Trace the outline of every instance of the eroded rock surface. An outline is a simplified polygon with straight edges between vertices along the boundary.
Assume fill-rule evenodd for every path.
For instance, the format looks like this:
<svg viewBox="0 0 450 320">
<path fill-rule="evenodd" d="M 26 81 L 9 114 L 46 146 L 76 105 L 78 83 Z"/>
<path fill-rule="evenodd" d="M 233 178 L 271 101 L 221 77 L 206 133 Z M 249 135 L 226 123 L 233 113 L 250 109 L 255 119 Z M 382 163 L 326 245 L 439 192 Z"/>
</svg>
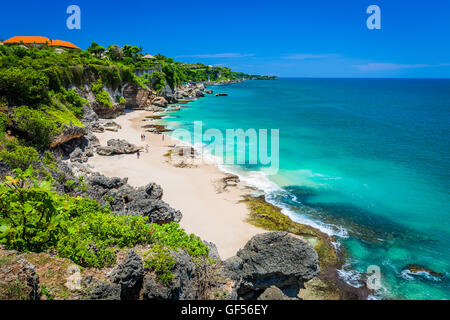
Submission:
<svg viewBox="0 0 450 320">
<path fill-rule="evenodd" d="M 292 297 L 296 297 L 299 291 L 303 286 L 304 282 L 308 281 L 314 277 L 319 273 L 318 257 L 317 253 L 310 244 L 300 239 L 293 237 L 285 232 L 271 232 L 254 236 L 235 256 L 225 262 L 232 278 L 236 279 L 236 289 L 237 293 L 241 298 L 248 299 L 255 299 L 271 286 L 276 286 L 287 296 Z"/>
<path fill-rule="evenodd" d="M 130 143 L 125 140 L 117 139 L 110 139 L 112 140 L 107 141 L 107 146 L 101 146 L 96 148 L 96 152 L 100 155 L 107 156 L 117 154 L 125 154 L 134 153 L 143 148 Z"/>
</svg>

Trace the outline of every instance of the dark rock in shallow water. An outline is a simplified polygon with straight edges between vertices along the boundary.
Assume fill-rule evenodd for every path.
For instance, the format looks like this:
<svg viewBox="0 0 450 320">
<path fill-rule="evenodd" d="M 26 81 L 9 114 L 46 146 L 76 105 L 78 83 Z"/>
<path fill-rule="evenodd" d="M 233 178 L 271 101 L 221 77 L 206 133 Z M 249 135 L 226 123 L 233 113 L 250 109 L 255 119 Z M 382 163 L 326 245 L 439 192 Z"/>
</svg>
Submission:
<svg viewBox="0 0 450 320">
<path fill-rule="evenodd" d="M 296 297 L 299 289 L 303 287 L 304 282 L 310 280 L 319 273 L 318 256 L 316 252 L 309 243 L 297 238 L 291 236 L 285 232 L 271 232 L 254 236 L 245 246 L 244 248 L 238 251 L 237 256 L 233 257 L 225 262 L 232 278 L 237 280 L 236 290 L 239 296 L 245 299 L 255 299 L 268 288 L 271 286 L 277 286 L 286 295 L 290 297 Z"/>
<path fill-rule="evenodd" d="M 144 271 L 143 263 L 142 259 L 134 250 L 130 250 L 127 255 L 124 262 L 120 264 L 115 268 L 111 272 L 109 276 L 110 280 L 114 283 L 121 285 L 121 300 L 137 300 L 142 286 L 142 282 Z"/>
<path fill-rule="evenodd" d="M 411 274 L 412 275 L 417 275 L 427 277 L 427 275 L 437 278 L 440 278 L 444 276 L 444 274 L 443 273 L 439 273 L 424 266 L 415 264 L 409 264 L 404 270 Z"/>
</svg>

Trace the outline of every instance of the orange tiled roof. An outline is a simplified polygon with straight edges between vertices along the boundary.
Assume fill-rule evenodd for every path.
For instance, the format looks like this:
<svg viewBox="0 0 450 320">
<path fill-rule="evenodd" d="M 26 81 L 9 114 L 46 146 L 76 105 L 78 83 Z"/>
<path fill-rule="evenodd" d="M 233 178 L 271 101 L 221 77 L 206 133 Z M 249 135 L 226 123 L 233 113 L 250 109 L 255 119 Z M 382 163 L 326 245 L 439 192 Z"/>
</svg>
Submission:
<svg viewBox="0 0 450 320">
<path fill-rule="evenodd" d="M 69 42 L 60 40 L 52 40 L 50 46 L 57 46 L 71 48 L 76 49 L 80 49 L 79 47 Z"/>
<path fill-rule="evenodd" d="M 16 36 L 14 37 L 4 41 L 3 43 L 12 43 L 10 44 L 17 43 L 21 43 L 19 42 L 28 43 L 35 43 L 40 44 L 51 43 L 51 41 L 49 38 L 37 36 Z"/>
<path fill-rule="evenodd" d="M 16 36 L 14 37 L 9 39 L 3 42 L 3 43 L 10 44 L 19 43 L 21 42 L 31 44 L 35 43 L 38 44 L 43 44 L 47 43 L 50 46 L 56 46 L 70 48 L 76 49 L 80 49 L 79 47 L 69 42 L 60 40 L 52 40 L 48 38 L 39 36 Z"/>
</svg>

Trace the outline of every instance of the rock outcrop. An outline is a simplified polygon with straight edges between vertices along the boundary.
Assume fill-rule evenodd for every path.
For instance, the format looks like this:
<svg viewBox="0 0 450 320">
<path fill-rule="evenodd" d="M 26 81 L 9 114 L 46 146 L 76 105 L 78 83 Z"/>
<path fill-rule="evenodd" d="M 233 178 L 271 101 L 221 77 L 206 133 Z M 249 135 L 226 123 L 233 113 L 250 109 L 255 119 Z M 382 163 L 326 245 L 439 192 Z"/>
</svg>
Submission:
<svg viewBox="0 0 450 320">
<path fill-rule="evenodd" d="M 73 126 L 72 124 L 68 126 L 65 126 L 62 132 L 62 133 L 55 137 L 54 137 L 50 143 L 50 148 L 55 148 L 58 146 L 71 140 L 80 138 L 84 136 L 87 132 L 87 130 L 83 127 Z"/>
<path fill-rule="evenodd" d="M 0 300 L 40 300 L 39 278 L 36 272 L 36 268 L 22 255 L 15 251 L 2 251 L 0 258 Z"/>
<path fill-rule="evenodd" d="M 151 104 L 158 107 L 166 107 L 168 105 L 168 101 L 163 97 L 154 97 L 152 100 Z"/>
<path fill-rule="evenodd" d="M 175 254 L 176 263 L 172 271 L 174 278 L 169 285 L 163 285 L 156 277 L 154 273 L 147 274 L 144 279 L 143 290 L 143 300 L 192 300 L 197 298 L 197 288 L 194 281 L 193 281 L 196 275 L 196 265 L 190 256 L 185 251 L 173 252 L 174 256 Z"/>
<path fill-rule="evenodd" d="M 102 175 L 96 174 L 89 178 L 88 182 L 91 186 L 87 192 L 90 197 L 104 203 L 106 198 L 110 199 L 108 202 L 115 213 L 122 215 L 130 215 L 134 216 L 139 215 L 147 216 L 152 223 L 157 223 L 162 224 L 172 222 L 179 222 L 182 217 L 181 212 L 172 208 L 162 200 L 163 192 L 160 186 L 154 183 L 150 183 L 144 187 L 134 188 L 127 184 L 127 179 L 112 178 L 108 178 Z"/>
<path fill-rule="evenodd" d="M 126 100 L 126 109 L 143 109 L 151 105 L 152 93 L 150 90 L 144 89 L 138 86 L 133 84 L 134 85 L 127 85 L 123 90 L 123 95 Z"/>
<path fill-rule="evenodd" d="M 125 140 L 115 139 L 110 139 L 112 140 L 107 141 L 107 146 L 101 146 L 96 148 L 96 152 L 100 155 L 107 156 L 117 154 L 125 154 L 134 153 L 143 148 L 130 143 Z"/>
<path fill-rule="evenodd" d="M 92 107 L 96 114 L 101 118 L 108 119 L 112 119 L 124 113 L 125 108 L 125 104 L 116 104 L 111 107 L 103 104 L 96 101 L 92 102 Z"/>
<path fill-rule="evenodd" d="M 103 281 L 99 281 L 95 279 L 90 278 L 88 279 L 83 279 L 83 283 L 85 287 L 86 296 L 85 298 L 89 300 L 121 300 L 121 289 L 120 285 Z"/>
<path fill-rule="evenodd" d="M 120 284 L 121 288 L 121 295 L 120 293 L 121 300 L 137 300 L 142 286 L 143 275 L 144 273 L 144 268 L 142 259 L 135 251 L 131 249 L 128 253 L 124 261 L 115 268 L 110 272 L 109 277 L 112 282 L 116 284 Z"/>
<path fill-rule="evenodd" d="M 258 300 L 292 300 L 292 298 L 287 297 L 280 289 L 274 286 L 272 286 L 268 288 L 258 297 Z"/>
<path fill-rule="evenodd" d="M 103 126 L 104 130 L 116 132 L 123 128 L 120 125 L 113 121 L 109 121 L 103 124 Z"/>
<path fill-rule="evenodd" d="M 236 290 L 239 297 L 246 299 L 256 299 L 269 287 L 274 286 L 280 289 L 286 296 L 295 298 L 305 282 L 310 280 L 319 273 L 318 256 L 316 252 L 309 243 L 294 237 L 285 232 L 271 232 L 254 236 L 245 246 L 243 249 L 239 250 L 236 256 L 231 258 L 226 261 L 226 265 L 231 277 L 236 280 Z"/>
</svg>

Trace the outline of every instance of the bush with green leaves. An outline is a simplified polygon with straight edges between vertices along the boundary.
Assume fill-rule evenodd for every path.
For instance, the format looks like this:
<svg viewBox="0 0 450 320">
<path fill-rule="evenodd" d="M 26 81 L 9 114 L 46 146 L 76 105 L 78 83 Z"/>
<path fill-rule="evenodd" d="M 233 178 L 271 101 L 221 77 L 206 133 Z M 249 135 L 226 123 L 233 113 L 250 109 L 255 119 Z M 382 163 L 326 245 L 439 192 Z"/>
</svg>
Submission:
<svg viewBox="0 0 450 320">
<path fill-rule="evenodd" d="M 165 85 L 166 85 L 165 81 L 165 77 L 164 73 L 156 71 L 155 70 L 152 74 L 152 86 L 154 90 L 158 92 L 164 89 Z"/>
<path fill-rule="evenodd" d="M 176 263 L 176 259 L 172 255 L 170 250 L 158 244 L 154 246 L 148 251 L 146 253 L 144 257 L 144 267 L 150 270 L 155 272 L 157 279 L 161 281 L 162 284 L 167 285 L 171 283 L 174 278 L 173 272 L 172 271 Z"/>
<path fill-rule="evenodd" d="M 14 169 L 19 168 L 25 170 L 31 165 L 35 164 L 38 160 L 38 153 L 36 149 L 32 147 L 23 146 L 19 142 L 12 140 L 6 140 L 4 143 L 4 149 L 0 149 L 0 160 L 6 163 L 10 169 Z"/>
<path fill-rule="evenodd" d="M 9 249 L 38 252 L 49 249 L 55 249 L 61 257 L 65 257 L 82 266 L 100 268 L 114 264 L 116 260 L 116 254 L 119 249 L 148 244 L 152 245 L 153 249 L 157 254 L 149 263 L 159 272 L 165 268 L 171 270 L 171 259 L 165 260 L 166 266 L 160 266 L 162 257 L 169 250 L 184 250 L 194 257 L 207 256 L 208 248 L 197 236 L 189 235 L 175 223 L 170 223 L 165 225 L 149 224 L 147 217 L 139 216 L 117 216 L 106 206 L 102 206 L 95 200 L 58 194 L 53 190 L 51 181 L 41 181 L 37 178 L 37 174 L 31 167 L 24 171 L 18 169 L 14 170 L 14 176 L 7 176 L 4 182 L 0 184 L 0 243 L 4 244 Z"/>
<path fill-rule="evenodd" d="M 5 96 L 12 100 L 16 104 L 35 104 L 47 101 L 49 78 L 42 72 L 29 67 L 25 68 L 11 67 L 13 68 L 0 69 L 0 96 Z"/>
<path fill-rule="evenodd" d="M 19 128 L 27 137 L 30 140 L 39 148 L 44 149 L 48 147 L 50 143 L 51 139 L 53 135 L 58 134 L 58 127 L 55 122 L 50 120 L 48 114 L 40 110 L 32 109 L 26 106 L 22 106 L 14 109 L 12 119 L 16 124 L 17 128 Z"/>
<path fill-rule="evenodd" d="M 0 137 L 3 135 L 1 134 L 5 132 L 8 125 L 10 121 L 9 117 L 5 114 L 0 112 Z"/>
<path fill-rule="evenodd" d="M 14 170 L 15 176 L 13 177 L 8 176 L 3 183 L 0 183 L 0 217 L 2 222 L 7 226 L 0 235 L 0 243 L 5 244 L 9 248 L 24 251 L 41 251 L 55 246 L 59 235 L 64 228 L 67 217 L 63 209 L 64 203 L 56 193 L 51 190 L 51 185 L 47 182 L 38 183 L 33 177 L 33 171 L 31 167 L 25 171 L 18 169 Z"/>
<path fill-rule="evenodd" d="M 96 98 L 96 101 L 103 105 L 107 106 L 111 108 L 112 108 L 112 103 L 109 94 L 105 91 L 103 89 L 103 83 L 101 79 L 99 79 L 93 84 L 92 85 L 92 90 Z"/>
</svg>

